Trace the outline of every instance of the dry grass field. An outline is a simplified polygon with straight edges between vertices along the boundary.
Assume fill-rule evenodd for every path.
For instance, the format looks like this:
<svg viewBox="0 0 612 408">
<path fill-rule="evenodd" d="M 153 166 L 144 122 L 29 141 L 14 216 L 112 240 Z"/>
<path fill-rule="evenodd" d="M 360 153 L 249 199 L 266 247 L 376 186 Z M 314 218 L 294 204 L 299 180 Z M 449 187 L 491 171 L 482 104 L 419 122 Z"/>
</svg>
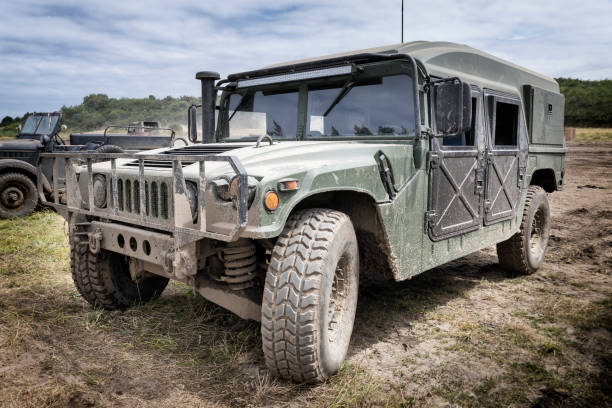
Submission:
<svg viewBox="0 0 612 408">
<path fill-rule="evenodd" d="M 571 143 L 567 161 L 567 184 L 564 191 L 549 195 L 554 220 L 551 240 L 544 267 L 536 275 L 520 277 L 510 275 L 498 267 L 494 247 L 484 250 L 404 282 L 361 288 L 355 328 L 348 358 L 339 374 L 324 384 L 313 386 L 295 384 L 270 378 L 263 362 L 259 325 L 243 321 L 191 292 L 188 287 L 173 282 L 158 301 L 123 312 L 95 311 L 79 296 L 71 281 L 64 221 L 52 211 L 42 210 L 25 219 L 0 221 L 0 407 L 233 407 L 238 406 L 307 407 L 399 406 L 408 407 L 519 407 L 612 406 L 612 163 L 612 142 Z"/>
</svg>

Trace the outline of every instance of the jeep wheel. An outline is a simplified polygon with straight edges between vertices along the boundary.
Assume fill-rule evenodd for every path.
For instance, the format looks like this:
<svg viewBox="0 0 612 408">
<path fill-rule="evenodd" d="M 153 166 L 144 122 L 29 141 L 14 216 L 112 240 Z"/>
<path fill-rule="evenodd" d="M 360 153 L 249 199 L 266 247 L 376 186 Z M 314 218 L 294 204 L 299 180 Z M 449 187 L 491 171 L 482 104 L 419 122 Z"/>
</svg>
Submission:
<svg viewBox="0 0 612 408">
<path fill-rule="evenodd" d="M 100 249 L 100 253 L 95 255 L 90 252 L 88 240 L 75 235 L 70 241 L 70 258 L 72 277 L 79 292 L 88 303 L 95 307 L 101 307 L 108 310 L 124 309 L 138 303 L 143 303 L 155 299 L 161 295 L 168 282 L 167 278 L 159 276 L 152 276 L 136 282 L 131 279 L 127 260 L 125 256 Z"/>
<path fill-rule="evenodd" d="M 497 251 L 500 264 L 509 270 L 521 274 L 532 274 L 539 268 L 543 261 L 548 242 L 550 231 L 550 210 L 546 193 L 541 187 L 535 186 L 530 186 L 528 191 L 521 224 L 519 232 L 514 235 L 506 241 L 497 244 Z"/>
<path fill-rule="evenodd" d="M 359 274 L 359 257 L 356 235 L 349 217 L 344 213 L 327 209 L 308 209 L 293 214 L 289 219 L 273 250 L 267 273 L 262 304 L 262 343 L 267 366 L 274 375 L 300 382 L 319 382 L 336 373 L 339 369 L 346 355 L 352 331 L 357 301 Z"/>
<path fill-rule="evenodd" d="M 0 176 L 0 218 L 15 218 L 28 215 L 34 211 L 38 202 L 38 193 L 35 183 L 27 176 L 20 173 L 7 173 Z"/>
</svg>

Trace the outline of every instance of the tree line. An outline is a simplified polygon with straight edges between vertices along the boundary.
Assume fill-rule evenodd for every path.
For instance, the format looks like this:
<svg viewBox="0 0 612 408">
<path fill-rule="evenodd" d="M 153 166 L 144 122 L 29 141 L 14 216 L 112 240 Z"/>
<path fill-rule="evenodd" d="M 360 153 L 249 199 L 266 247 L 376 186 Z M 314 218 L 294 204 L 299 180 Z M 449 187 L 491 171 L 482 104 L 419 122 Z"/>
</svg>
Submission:
<svg viewBox="0 0 612 408">
<path fill-rule="evenodd" d="M 565 96 L 565 126 L 588 127 L 612 127 L 612 80 L 589 81 L 569 78 L 557 78 L 561 91 Z"/>
</svg>

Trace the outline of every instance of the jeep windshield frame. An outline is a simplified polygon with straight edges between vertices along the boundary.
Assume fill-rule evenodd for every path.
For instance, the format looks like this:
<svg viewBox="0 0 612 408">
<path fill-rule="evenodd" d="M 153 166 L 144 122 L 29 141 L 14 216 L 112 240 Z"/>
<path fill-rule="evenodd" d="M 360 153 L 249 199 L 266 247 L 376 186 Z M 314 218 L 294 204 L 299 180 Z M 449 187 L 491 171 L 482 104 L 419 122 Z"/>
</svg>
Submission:
<svg viewBox="0 0 612 408">
<path fill-rule="evenodd" d="M 266 134 L 277 140 L 345 140 L 366 141 L 402 140 L 411 141 L 420 135 L 419 81 L 417 66 L 414 58 L 404 54 L 360 54 L 342 58 L 344 65 L 339 65 L 336 58 L 334 67 L 351 65 L 350 73 L 282 82 L 276 80 L 272 73 L 290 76 L 294 73 L 301 74 L 296 68 L 305 65 L 305 73 L 314 72 L 308 63 L 282 68 L 273 68 L 232 75 L 219 83 L 230 82 L 222 90 L 216 134 L 216 140 L 220 142 L 236 142 L 253 141 Z M 253 117 L 258 124 L 258 131 L 245 136 L 235 136 L 231 134 L 230 123 L 244 111 L 248 113 L 257 112 Z M 266 105 L 265 97 L 276 97 L 281 108 L 286 113 L 271 112 L 272 119 L 266 116 L 268 112 L 254 109 Z M 344 131 L 340 132 L 334 125 L 325 123 L 328 119 L 339 122 L 349 115 L 358 122 L 345 124 Z M 240 86 L 241 78 L 258 84 L 253 86 Z M 318 61 L 316 68 L 326 68 L 325 61 Z M 375 116 L 379 118 L 365 124 L 365 116 L 369 118 Z M 242 110 L 236 114 L 235 109 L 239 104 Z M 390 118 L 397 123 L 385 123 Z M 285 124 L 279 122 L 276 118 L 282 118 Z M 355 132 L 345 132 L 353 127 Z M 326 112 L 333 102 L 333 108 Z M 259 81 L 251 80 L 261 77 Z"/>
<path fill-rule="evenodd" d="M 27 139 L 41 139 L 45 136 L 50 136 L 56 133 L 59 128 L 61 120 L 61 114 L 57 112 L 52 113 L 35 113 L 27 114 L 22 126 L 22 128 L 17 137 Z"/>
</svg>

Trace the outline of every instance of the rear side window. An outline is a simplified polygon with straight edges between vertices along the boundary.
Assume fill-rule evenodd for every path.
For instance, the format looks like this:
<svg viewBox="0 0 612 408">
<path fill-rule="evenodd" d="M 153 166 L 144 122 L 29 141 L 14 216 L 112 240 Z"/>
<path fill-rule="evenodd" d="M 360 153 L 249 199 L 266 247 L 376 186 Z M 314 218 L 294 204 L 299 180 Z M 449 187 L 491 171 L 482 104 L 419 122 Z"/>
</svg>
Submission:
<svg viewBox="0 0 612 408">
<path fill-rule="evenodd" d="M 498 146 L 516 146 L 517 144 L 519 105 L 497 101 L 496 106 L 495 126 L 494 133 L 494 144 Z"/>
</svg>

